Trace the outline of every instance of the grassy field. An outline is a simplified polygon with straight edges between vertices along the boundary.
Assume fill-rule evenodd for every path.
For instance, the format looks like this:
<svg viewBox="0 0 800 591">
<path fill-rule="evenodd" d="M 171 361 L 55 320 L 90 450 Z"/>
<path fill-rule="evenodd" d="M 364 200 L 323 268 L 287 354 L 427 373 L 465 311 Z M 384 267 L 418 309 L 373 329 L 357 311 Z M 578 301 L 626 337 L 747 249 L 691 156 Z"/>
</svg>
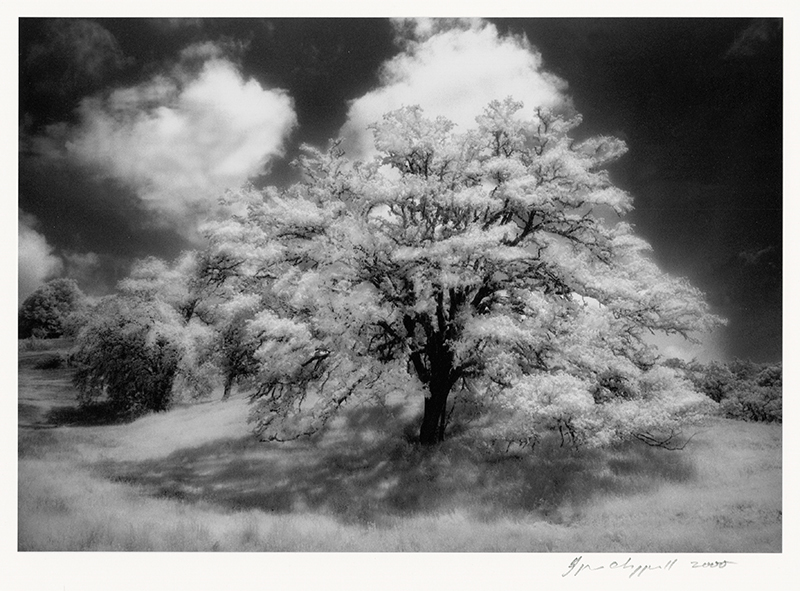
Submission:
<svg viewBox="0 0 800 591">
<path fill-rule="evenodd" d="M 242 397 L 183 406 L 127 424 L 108 425 L 77 411 L 68 368 L 39 369 L 54 351 L 20 351 L 19 387 L 18 550 L 225 551 L 338 551 L 709 552 L 780 552 L 782 526 L 781 467 L 782 427 L 714 419 L 692 430 L 696 434 L 684 451 L 669 451 L 632 443 L 605 450 L 571 450 L 554 441 L 541 443 L 533 453 L 507 454 L 476 449 L 454 438 L 433 453 L 408 442 L 415 409 L 401 405 L 352 407 L 323 437 L 284 445 L 258 442 L 247 430 L 247 403 Z"/>
</svg>

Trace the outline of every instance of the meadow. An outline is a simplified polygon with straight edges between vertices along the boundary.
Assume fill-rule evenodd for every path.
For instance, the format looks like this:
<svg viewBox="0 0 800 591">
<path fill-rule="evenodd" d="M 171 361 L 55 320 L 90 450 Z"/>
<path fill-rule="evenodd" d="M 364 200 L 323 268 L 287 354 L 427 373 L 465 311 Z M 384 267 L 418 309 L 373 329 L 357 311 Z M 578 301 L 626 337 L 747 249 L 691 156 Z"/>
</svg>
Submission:
<svg viewBox="0 0 800 591">
<path fill-rule="evenodd" d="M 510 451 L 478 447 L 456 435 L 434 451 L 412 443 L 418 409 L 411 403 L 353 406 L 323 434 L 312 439 L 283 444 L 259 442 L 248 430 L 246 396 L 183 405 L 124 424 L 109 424 L 77 409 L 70 369 L 49 360 L 66 351 L 67 341 L 52 341 L 44 349 L 19 351 L 18 508 L 18 550 L 23 551 L 330 551 L 613 552 L 781 552 L 782 529 L 782 426 L 711 417 L 686 432 L 693 436 L 683 451 L 670 451 L 632 442 L 601 450 L 563 448 L 557 438 L 543 441 L 532 450 Z"/>
</svg>

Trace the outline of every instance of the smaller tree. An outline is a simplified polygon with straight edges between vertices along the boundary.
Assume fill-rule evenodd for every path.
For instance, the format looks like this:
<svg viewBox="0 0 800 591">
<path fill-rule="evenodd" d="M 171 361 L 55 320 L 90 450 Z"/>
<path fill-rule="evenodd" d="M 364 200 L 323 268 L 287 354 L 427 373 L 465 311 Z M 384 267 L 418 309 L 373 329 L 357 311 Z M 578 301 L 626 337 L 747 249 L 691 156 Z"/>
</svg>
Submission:
<svg viewBox="0 0 800 591">
<path fill-rule="evenodd" d="M 52 280 L 36 289 L 22 304 L 18 316 L 18 334 L 19 338 L 35 337 L 40 338 L 58 338 L 75 330 L 77 315 L 86 306 L 86 297 L 73 279 L 60 278 Z"/>
<path fill-rule="evenodd" d="M 254 340 L 247 329 L 247 324 L 264 305 L 261 297 L 250 292 L 241 282 L 252 283 L 251 279 L 243 276 L 241 267 L 244 261 L 234 253 L 217 250 L 213 246 L 203 251 L 194 253 L 195 264 L 187 285 L 194 304 L 194 313 L 206 326 L 213 336 L 205 342 L 198 352 L 208 363 L 213 365 L 223 384 L 223 400 L 229 399 L 233 386 L 258 372 L 254 355 L 259 343 Z"/>
<path fill-rule="evenodd" d="M 215 359 L 223 378 L 223 400 L 228 400 L 233 386 L 254 375 L 258 372 L 258 364 L 254 356 L 260 344 L 252 335 L 248 329 L 248 324 L 253 318 L 259 306 L 259 299 L 251 295 L 238 295 L 220 305 L 217 312 L 214 324 L 217 337 L 214 344 Z"/>
<path fill-rule="evenodd" d="M 174 310 L 162 304 L 124 296 L 112 296 L 105 299 L 97 306 L 91 319 L 80 331 L 72 355 L 73 362 L 77 368 L 73 381 L 79 392 L 79 401 L 83 406 L 105 400 L 121 416 L 136 416 L 151 411 L 167 410 L 172 401 L 173 386 L 180 358 L 180 348 L 174 337 L 174 327 L 178 319 Z"/>
</svg>

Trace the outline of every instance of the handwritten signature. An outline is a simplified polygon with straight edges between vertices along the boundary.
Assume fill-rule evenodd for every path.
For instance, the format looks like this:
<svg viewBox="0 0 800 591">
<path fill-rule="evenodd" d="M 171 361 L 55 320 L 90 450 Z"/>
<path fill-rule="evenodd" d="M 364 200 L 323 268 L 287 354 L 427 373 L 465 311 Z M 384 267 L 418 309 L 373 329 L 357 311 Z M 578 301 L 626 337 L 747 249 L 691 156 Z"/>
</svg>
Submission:
<svg viewBox="0 0 800 591">
<path fill-rule="evenodd" d="M 672 559 L 659 563 L 636 563 L 629 557 L 624 562 L 614 561 L 601 565 L 593 566 L 584 561 L 581 555 L 571 561 L 566 572 L 560 576 L 564 577 L 571 576 L 575 577 L 582 573 L 603 570 L 618 570 L 622 572 L 629 571 L 628 578 L 641 577 L 645 572 L 659 571 L 666 572 L 672 570 L 678 562 L 678 559 Z M 736 563 L 731 561 L 724 560 L 720 561 L 689 561 L 691 569 L 721 569 Z"/>
</svg>

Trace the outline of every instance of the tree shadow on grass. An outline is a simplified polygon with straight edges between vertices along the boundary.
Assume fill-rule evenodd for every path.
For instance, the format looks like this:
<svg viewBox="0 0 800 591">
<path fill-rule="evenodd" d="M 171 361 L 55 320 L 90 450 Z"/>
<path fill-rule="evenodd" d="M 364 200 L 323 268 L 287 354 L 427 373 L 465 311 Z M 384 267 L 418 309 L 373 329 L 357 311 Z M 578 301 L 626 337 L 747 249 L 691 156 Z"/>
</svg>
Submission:
<svg viewBox="0 0 800 591">
<path fill-rule="evenodd" d="M 54 426 L 99 426 L 126 423 L 133 420 L 120 413 L 118 408 L 105 401 L 86 405 L 59 406 L 51 408 L 45 415 L 45 423 Z"/>
<path fill-rule="evenodd" d="M 143 461 L 107 462 L 97 467 L 105 476 L 144 487 L 150 494 L 187 501 L 210 503 L 233 510 L 255 509 L 283 514 L 311 511 L 327 514 L 348 523 L 385 524 L 398 517 L 465 509 L 480 518 L 491 519 L 501 516 L 535 515 L 552 522 L 563 521 L 558 507 L 586 505 L 598 494 L 622 495 L 642 492 L 669 481 L 685 481 L 695 477 L 691 459 L 684 453 L 651 448 L 637 442 L 606 450 L 572 449 L 559 447 L 556 441 L 544 441 L 531 453 L 513 455 L 483 451 L 463 440 L 452 440 L 433 450 L 409 442 L 397 425 L 387 425 L 384 410 L 368 407 L 351 410 L 334 433 L 310 440 L 282 444 L 259 442 L 251 436 L 218 440 L 198 447 L 180 450 L 162 458 Z"/>
</svg>

